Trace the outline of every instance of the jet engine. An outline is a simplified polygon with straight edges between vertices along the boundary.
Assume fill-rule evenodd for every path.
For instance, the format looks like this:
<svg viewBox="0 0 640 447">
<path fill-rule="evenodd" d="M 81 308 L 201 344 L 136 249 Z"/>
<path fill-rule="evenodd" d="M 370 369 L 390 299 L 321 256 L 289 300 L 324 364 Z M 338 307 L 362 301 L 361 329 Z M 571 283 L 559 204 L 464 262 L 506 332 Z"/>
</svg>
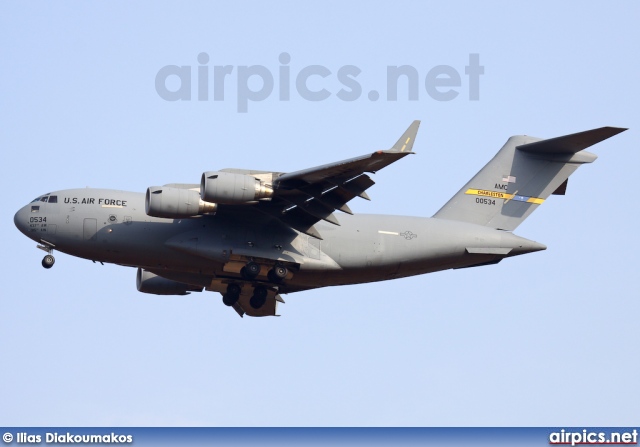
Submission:
<svg viewBox="0 0 640 447">
<path fill-rule="evenodd" d="M 253 176 L 235 173 L 210 171 L 203 173 L 201 181 L 200 193 L 203 200 L 210 202 L 229 204 L 238 204 L 250 202 L 262 199 L 270 199 L 273 194 L 273 190 L 271 186 Z"/>
<path fill-rule="evenodd" d="M 148 187 L 146 194 L 145 205 L 146 214 L 153 217 L 170 218 L 181 218 L 194 216 L 207 213 L 215 213 L 217 209 L 217 204 L 206 202 L 201 199 L 198 191 L 194 190 L 161 186 Z"/>
<path fill-rule="evenodd" d="M 136 284 L 138 292 L 160 295 L 187 295 L 191 292 L 201 292 L 203 287 L 194 286 L 189 284 L 182 283 L 161 277 L 154 274 L 139 267 L 137 271 Z"/>
</svg>

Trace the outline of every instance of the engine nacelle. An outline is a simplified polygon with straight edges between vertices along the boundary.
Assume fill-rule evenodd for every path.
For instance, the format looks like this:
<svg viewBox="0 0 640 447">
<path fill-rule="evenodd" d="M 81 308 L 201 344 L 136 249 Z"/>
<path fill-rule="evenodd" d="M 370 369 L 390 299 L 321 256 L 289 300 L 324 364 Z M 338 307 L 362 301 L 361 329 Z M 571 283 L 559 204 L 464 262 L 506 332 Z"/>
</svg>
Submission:
<svg viewBox="0 0 640 447">
<path fill-rule="evenodd" d="M 254 177 L 249 175 L 226 172 L 209 171 L 202 174 L 200 192 L 202 199 L 209 202 L 232 204 L 246 203 L 262 199 L 268 199 L 272 197 L 273 193 L 273 189 L 262 181 Z"/>
<path fill-rule="evenodd" d="M 193 291 L 194 292 L 201 292 L 203 287 L 194 286 L 189 284 L 182 283 L 161 277 L 156 275 L 141 268 L 138 268 L 137 272 L 136 281 L 137 290 L 140 292 L 159 295 L 186 295 Z"/>
<path fill-rule="evenodd" d="M 189 217 L 207 213 L 215 213 L 218 204 L 206 202 L 202 200 L 198 191 L 188 189 L 184 189 L 162 186 L 154 186 L 148 188 L 146 193 L 145 204 L 146 214 L 153 217 L 170 218 L 178 218 Z"/>
</svg>

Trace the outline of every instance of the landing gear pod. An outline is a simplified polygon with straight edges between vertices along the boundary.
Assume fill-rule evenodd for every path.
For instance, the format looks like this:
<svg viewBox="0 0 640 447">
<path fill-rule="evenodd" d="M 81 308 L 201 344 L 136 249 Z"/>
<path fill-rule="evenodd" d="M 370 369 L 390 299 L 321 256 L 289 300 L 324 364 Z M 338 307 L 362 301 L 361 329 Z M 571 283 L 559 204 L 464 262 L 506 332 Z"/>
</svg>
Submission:
<svg viewBox="0 0 640 447">
<path fill-rule="evenodd" d="M 154 274 L 139 267 L 137 271 L 136 282 L 137 290 L 140 292 L 158 295 L 187 295 L 191 292 L 201 292 L 203 287 L 196 286 L 171 280 Z"/>
</svg>

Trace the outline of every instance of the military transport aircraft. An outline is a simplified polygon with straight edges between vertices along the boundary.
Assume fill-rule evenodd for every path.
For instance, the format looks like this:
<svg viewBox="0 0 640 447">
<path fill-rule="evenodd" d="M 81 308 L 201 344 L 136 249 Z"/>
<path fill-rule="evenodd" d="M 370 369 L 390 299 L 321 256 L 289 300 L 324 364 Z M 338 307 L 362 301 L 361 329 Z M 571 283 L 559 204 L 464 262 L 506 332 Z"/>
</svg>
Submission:
<svg viewBox="0 0 640 447">
<path fill-rule="evenodd" d="M 200 184 L 173 184 L 149 187 L 145 193 L 90 188 L 55 191 L 38 197 L 14 214 L 15 226 L 47 253 L 41 264 L 50 269 L 54 263 L 53 250 L 90 260 L 137 267 L 137 288 L 140 292 L 164 295 L 182 295 L 205 289 L 221 293 L 224 304 L 234 308 L 239 315 L 260 316 L 276 315 L 278 302 L 284 302 L 280 295 L 321 287 L 380 281 L 444 270 L 495 264 L 505 258 L 547 249 L 544 245 L 515 235 L 511 232 L 552 194 L 565 195 L 568 177 L 582 164 L 593 162 L 597 157 L 584 149 L 627 129 L 606 127 L 550 139 L 513 135 L 493 158 L 431 218 L 354 214 L 347 204 L 355 197 L 369 199 L 365 191 L 375 183 L 369 175 L 412 153 L 420 121 L 414 121 L 393 147 L 335 163 L 289 173 L 236 169 L 203 172 Z M 334 211 L 343 212 L 338 220 Z"/>
</svg>

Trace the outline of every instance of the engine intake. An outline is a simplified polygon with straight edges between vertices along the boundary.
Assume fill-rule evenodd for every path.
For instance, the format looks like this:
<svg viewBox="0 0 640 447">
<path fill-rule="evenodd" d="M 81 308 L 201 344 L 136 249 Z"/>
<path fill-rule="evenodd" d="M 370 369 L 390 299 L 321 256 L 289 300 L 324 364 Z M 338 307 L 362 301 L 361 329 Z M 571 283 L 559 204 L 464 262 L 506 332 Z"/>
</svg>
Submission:
<svg viewBox="0 0 640 447">
<path fill-rule="evenodd" d="M 178 218 L 189 217 L 209 213 L 215 213 L 217 209 L 217 204 L 207 202 L 202 200 L 198 191 L 194 190 L 169 187 L 152 186 L 147 189 L 145 200 L 145 208 L 146 214 L 153 217 L 170 218 Z"/>
<path fill-rule="evenodd" d="M 270 199 L 273 194 L 273 190 L 271 186 L 256 178 L 249 175 L 225 172 L 210 171 L 202 174 L 200 192 L 202 199 L 209 202 L 232 204 L 246 203 L 262 199 Z"/>
<path fill-rule="evenodd" d="M 136 284 L 138 292 L 160 295 L 187 295 L 191 292 L 201 292 L 203 287 L 194 286 L 189 284 L 177 282 L 154 274 L 141 268 L 137 269 Z"/>
</svg>

